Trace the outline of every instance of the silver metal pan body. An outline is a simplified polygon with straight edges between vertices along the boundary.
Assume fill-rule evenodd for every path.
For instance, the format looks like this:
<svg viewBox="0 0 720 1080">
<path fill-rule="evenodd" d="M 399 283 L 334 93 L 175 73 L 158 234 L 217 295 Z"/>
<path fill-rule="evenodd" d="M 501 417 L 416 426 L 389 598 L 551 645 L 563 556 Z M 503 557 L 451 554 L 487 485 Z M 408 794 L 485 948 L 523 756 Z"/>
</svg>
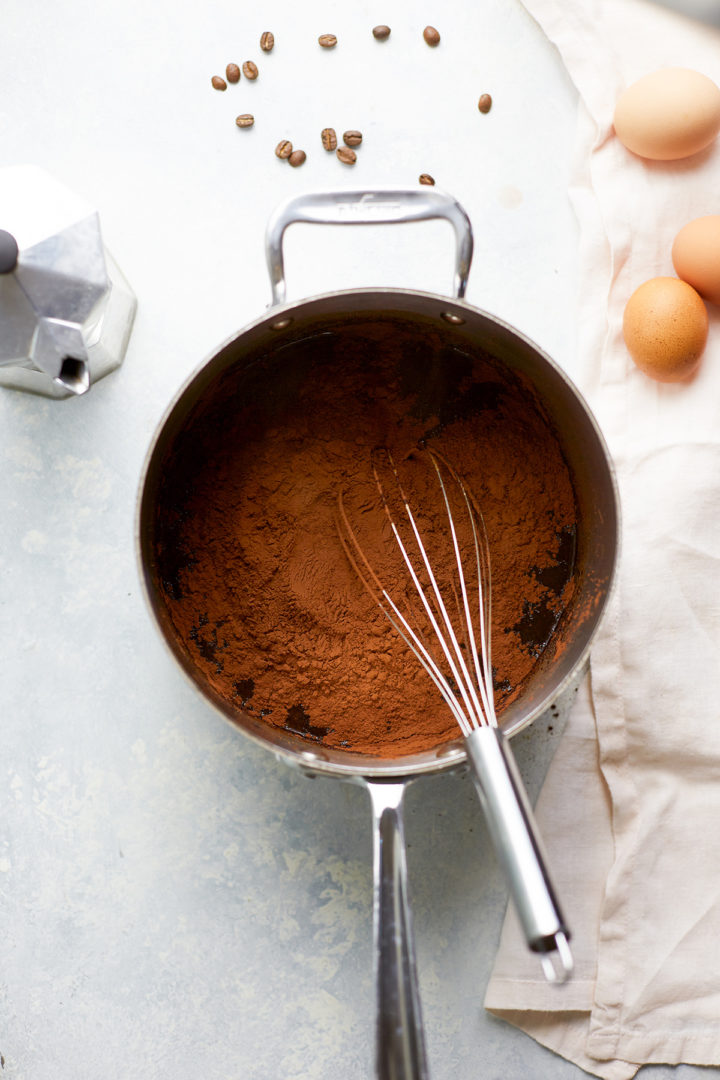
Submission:
<svg viewBox="0 0 720 1080">
<path fill-rule="evenodd" d="M 415 328 L 420 336 L 430 328 L 445 335 L 448 345 L 470 352 L 479 348 L 531 384 L 559 438 L 572 477 L 576 499 L 578 531 L 574 596 L 546 656 L 517 699 L 501 715 L 501 730 L 510 737 L 548 709 L 585 662 L 611 592 L 619 546 L 619 506 L 613 469 L 602 435 L 589 409 L 573 383 L 545 353 L 514 328 L 463 300 L 472 252 L 472 235 L 465 211 L 449 196 L 437 191 L 319 193 L 289 201 L 280 208 L 268 226 L 267 255 L 274 301 L 266 314 L 230 338 L 197 368 L 170 404 L 152 440 L 140 484 L 136 532 L 139 566 L 152 616 L 177 663 L 206 700 L 240 732 L 291 765 L 305 771 L 363 783 L 369 790 L 373 808 L 375 875 L 375 959 L 378 1002 L 376 1074 L 382 1080 L 423 1080 L 427 1075 L 408 906 L 401 803 L 407 782 L 464 765 L 467 754 L 462 740 L 405 757 L 384 758 L 306 743 L 299 735 L 272 726 L 220 698 L 176 638 L 157 577 L 154 542 L 155 509 L 162 488 L 164 461 L 192 411 L 228 371 L 255 364 L 260 356 L 287 351 L 296 342 L 379 318 Z M 281 243 L 286 227 L 298 220 L 347 224 L 418 221 L 436 217 L 448 219 L 457 236 L 454 297 L 401 289 L 371 289 L 339 291 L 285 304 Z"/>
</svg>

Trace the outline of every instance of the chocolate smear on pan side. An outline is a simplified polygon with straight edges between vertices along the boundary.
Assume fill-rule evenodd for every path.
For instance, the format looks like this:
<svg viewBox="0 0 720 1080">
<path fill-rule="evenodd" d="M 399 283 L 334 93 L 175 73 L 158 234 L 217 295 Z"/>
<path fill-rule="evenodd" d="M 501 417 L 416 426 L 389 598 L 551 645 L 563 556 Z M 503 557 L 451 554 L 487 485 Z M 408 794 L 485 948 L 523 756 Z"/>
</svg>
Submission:
<svg viewBox="0 0 720 1080">
<path fill-rule="evenodd" d="M 379 315 L 341 321 L 228 369 L 195 406 L 167 453 L 153 528 L 156 571 L 168 618 L 179 646 L 217 700 L 317 744 L 385 757 L 421 752 L 457 738 L 457 725 L 430 680 L 358 581 L 338 538 L 334 519 L 338 489 L 347 492 L 351 511 L 360 514 L 372 488 L 371 450 L 386 445 L 400 461 L 424 440 L 446 454 L 474 493 L 485 519 L 491 555 L 493 672 L 499 714 L 518 694 L 539 663 L 572 595 L 575 554 L 576 510 L 571 478 L 557 438 L 529 389 L 482 349 L 456 345 L 431 322 Z M 403 590 L 405 583 L 388 581 L 388 587 Z M 432 529 L 432 508 L 423 514 Z"/>
</svg>

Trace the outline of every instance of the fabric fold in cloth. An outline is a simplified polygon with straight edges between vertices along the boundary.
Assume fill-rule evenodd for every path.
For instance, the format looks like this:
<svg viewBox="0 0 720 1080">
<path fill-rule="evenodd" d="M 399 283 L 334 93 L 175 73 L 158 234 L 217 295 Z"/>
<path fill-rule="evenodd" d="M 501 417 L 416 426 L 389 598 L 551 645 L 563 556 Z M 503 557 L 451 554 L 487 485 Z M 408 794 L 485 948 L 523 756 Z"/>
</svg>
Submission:
<svg viewBox="0 0 720 1080">
<path fill-rule="evenodd" d="M 694 157 L 670 163 L 642 161 L 626 150 L 612 132 L 613 105 L 622 89 L 646 73 L 667 66 L 692 67 L 720 83 L 720 34 L 641 0 L 526 0 L 525 6 L 557 48 L 580 94 L 577 146 L 570 193 L 580 226 L 578 381 L 600 423 L 616 467 L 622 507 L 623 535 L 617 587 L 592 652 L 590 681 L 583 685 L 539 800 L 537 813 L 560 898 L 572 931 L 577 973 L 564 988 L 547 987 L 530 962 L 512 911 L 508 913 L 485 1005 L 587 1071 L 610 1080 L 626 1080 L 644 1063 L 720 1065 L 720 827 L 720 309 L 708 304 L 711 330 L 699 374 L 685 384 L 658 384 L 640 373 L 629 358 L 622 336 L 623 309 L 634 289 L 653 276 L 675 276 L 670 252 L 676 232 L 695 217 L 720 213 L 720 141 Z"/>
</svg>

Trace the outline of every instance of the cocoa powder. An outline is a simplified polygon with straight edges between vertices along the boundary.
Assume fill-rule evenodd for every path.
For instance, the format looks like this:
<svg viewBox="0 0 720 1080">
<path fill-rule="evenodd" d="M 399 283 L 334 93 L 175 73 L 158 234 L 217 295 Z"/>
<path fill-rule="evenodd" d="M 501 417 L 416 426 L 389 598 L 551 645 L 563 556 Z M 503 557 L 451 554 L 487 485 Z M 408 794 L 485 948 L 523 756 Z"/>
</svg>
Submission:
<svg viewBox="0 0 720 1080">
<path fill-rule="evenodd" d="M 351 519 L 363 522 L 364 538 L 373 540 L 367 509 L 378 502 L 371 469 L 371 450 L 386 446 L 399 461 L 410 462 L 420 440 L 441 450 L 461 473 L 482 508 L 491 551 L 493 676 L 498 713 L 519 694 L 541 660 L 572 590 L 576 510 L 571 480 L 558 440 L 529 388 L 479 347 L 469 351 L 450 345 L 441 332 L 388 317 L 342 323 L 231 368 L 207 391 L 166 454 L 154 528 L 155 572 L 174 636 L 211 695 L 233 710 L 247 712 L 308 742 L 380 756 L 397 756 L 423 751 L 458 737 L 457 725 L 433 684 L 362 586 L 343 549 L 337 530 L 337 496 L 342 491 Z M 372 556 L 389 587 L 403 591 L 402 571 L 380 535 Z M 420 510 L 424 529 L 433 536 L 437 494 Z M 452 558 L 452 552 L 435 548 L 434 559 Z"/>
</svg>

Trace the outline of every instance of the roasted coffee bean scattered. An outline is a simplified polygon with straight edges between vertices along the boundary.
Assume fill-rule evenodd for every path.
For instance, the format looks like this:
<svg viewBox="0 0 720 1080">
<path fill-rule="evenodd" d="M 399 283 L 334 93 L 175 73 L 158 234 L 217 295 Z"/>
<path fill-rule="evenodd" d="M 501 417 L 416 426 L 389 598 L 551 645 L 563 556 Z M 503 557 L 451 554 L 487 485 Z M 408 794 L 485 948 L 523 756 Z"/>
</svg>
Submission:
<svg viewBox="0 0 720 1080">
<path fill-rule="evenodd" d="M 267 31 L 262 33 L 260 40 L 260 48 L 265 52 L 271 52 L 274 46 L 275 40 L 272 32 Z"/>
<path fill-rule="evenodd" d="M 227 83 L 222 77 L 218 76 L 213 76 L 211 80 L 212 85 L 216 90 L 223 91 L 227 89 Z"/>
<path fill-rule="evenodd" d="M 345 146 L 337 149 L 336 154 L 337 158 L 344 164 L 352 165 L 356 164 L 357 156 L 351 148 Z"/>
<path fill-rule="evenodd" d="M 419 183 L 422 185 L 431 186 L 435 186 L 435 180 L 431 175 L 426 173 L 422 173 L 419 177 Z"/>
<path fill-rule="evenodd" d="M 293 144 L 288 140 L 281 140 L 277 145 L 275 149 L 275 154 L 278 158 L 283 159 L 289 158 L 293 151 Z"/>
<path fill-rule="evenodd" d="M 383 25 L 379 25 L 373 28 L 372 33 L 376 40 L 385 40 L 391 35 L 391 30 L 389 26 Z"/>
<path fill-rule="evenodd" d="M 234 84 L 240 80 L 241 75 L 240 68 L 235 63 L 229 63 L 226 68 L 226 77 L 228 82 Z"/>
<path fill-rule="evenodd" d="M 434 47 L 438 45 L 440 41 L 440 35 L 436 28 L 430 26 L 426 26 L 423 32 L 424 39 L 429 46 Z"/>
<path fill-rule="evenodd" d="M 321 139 L 323 148 L 328 151 L 334 151 L 337 147 L 337 136 L 334 128 L 324 128 L 321 133 Z"/>
<path fill-rule="evenodd" d="M 235 122 L 237 126 L 241 128 L 245 128 L 252 127 L 254 123 L 254 116 L 251 114 L 242 114 L 237 116 Z"/>
<path fill-rule="evenodd" d="M 492 106 L 492 99 L 491 95 L 487 93 L 483 93 L 480 97 L 478 103 L 478 108 L 481 113 L 486 114 L 489 112 Z"/>
<path fill-rule="evenodd" d="M 318 41 L 321 47 L 326 48 L 331 48 L 335 47 L 337 43 L 337 39 L 335 35 L 331 34 L 323 34 L 319 36 Z"/>
<path fill-rule="evenodd" d="M 245 61 L 242 66 L 242 71 L 246 78 L 252 81 L 257 79 L 259 73 L 256 64 L 251 61 Z"/>
<path fill-rule="evenodd" d="M 306 153 L 302 150 L 294 150 L 287 159 L 289 164 L 293 167 L 301 166 L 306 160 Z"/>
<path fill-rule="evenodd" d="M 359 146 L 362 142 L 363 137 L 361 132 L 357 130 L 349 130 L 343 133 L 343 140 L 348 147 L 354 147 Z"/>
</svg>

